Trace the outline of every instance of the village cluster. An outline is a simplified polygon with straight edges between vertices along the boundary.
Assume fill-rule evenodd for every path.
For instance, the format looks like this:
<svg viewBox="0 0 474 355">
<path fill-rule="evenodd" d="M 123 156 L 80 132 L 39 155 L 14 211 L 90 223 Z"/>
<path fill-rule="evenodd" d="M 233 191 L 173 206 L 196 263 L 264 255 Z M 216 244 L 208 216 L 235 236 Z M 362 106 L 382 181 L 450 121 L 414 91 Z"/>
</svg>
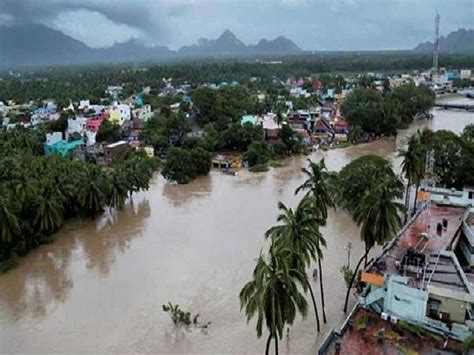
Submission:
<svg viewBox="0 0 474 355">
<path fill-rule="evenodd" d="M 87 154 L 99 164 L 106 165 L 121 157 L 131 149 L 142 149 L 150 156 L 157 154 L 164 156 L 152 146 L 146 144 L 143 133 L 144 124 L 161 109 L 144 103 L 144 97 L 150 96 L 151 87 L 144 87 L 141 92 L 124 98 L 122 84 L 108 87 L 104 94 L 106 104 L 91 103 L 89 99 L 72 102 L 66 107 L 58 107 L 52 99 L 39 102 L 16 103 L 12 101 L 0 102 L 0 115 L 3 119 L 2 124 L 8 129 L 16 126 L 37 127 L 46 122 L 56 121 L 63 115 L 67 115 L 67 126 L 65 130 L 46 133 L 44 147 L 45 155 L 59 154 L 65 156 L 71 153 L 76 159 L 84 160 Z M 354 90 L 361 78 L 367 78 L 372 88 L 382 92 L 388 88 L 393 89 L 407 83 L 424 84 L 437 93 L 456 92 L 453 82 L 471 78 L 471 70 L 448 71 L 442 68 L 439 75 L 434 76 L 431 72 L 414 72 L 388 76 L 382 73 L 368 73 L 344 79 L 343 86 L 329 87 L 316 77 L 300 78 L 289 78 L 285 81 L 274 82 L 277 86 L 286 88 L 289 95 L 277 97 L 282 112 L 268 112 L 259 115 L 249 112 L 241 117 L 240 124 L 262 125 L 266 141 L 278 140 L 278 131 L 287 123 L 295 132 L 299 133 L 301 144 L 309 150 L 334 147 L 349 142 L 353 142 L 355 137 L 351 135 L 351 127 L 340 109 L 342 101 Z M 192 126 L 189 136 L 202 136 L 203 128 L 194 124 L 200 108 L 193 105 L 192 97 L 193 89 L 203 86 L 217 90 L 227 86 L 240 86 L 239 82 L 235 81 L 217 83 L 192 84 L 174 84 L 172 78 L 164 79 L 157 97 L 181 97 L 181 101 L 170 104 L 169 109 L 174 113 L 183 112 Z M 106 121 L 120 126 L 121 137 L 118 141 L 103 143 L 97 142 L 96 138 L 101 126 Z M 359 141 L 368 141 L 375 138 L 374 134 L 369 132 L 357 132 Z M 258 90 L 254 93 L 258 102 L 263 103 L 267 98 L 266 92 Z M 294 102 L 300 99 L 307 99 L 307 108 L 295 107 Z M 249 82 L 258 82 L 260 78 L 254 77 Z M 170 138 L 172 146 L 176 139 Z"/>
</svg>

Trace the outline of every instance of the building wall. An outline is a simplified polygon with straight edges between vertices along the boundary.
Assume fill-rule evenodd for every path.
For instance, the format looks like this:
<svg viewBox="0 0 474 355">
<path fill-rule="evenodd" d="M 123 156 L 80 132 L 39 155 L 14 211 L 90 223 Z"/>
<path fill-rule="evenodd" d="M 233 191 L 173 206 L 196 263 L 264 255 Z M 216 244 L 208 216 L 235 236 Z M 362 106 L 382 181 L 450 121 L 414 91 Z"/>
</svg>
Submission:
<svg viewBox="0 0 474 355">
<path fill-rule="evenodd" d="M 428 296 L 426 292 L 405 285 L 396 281 L 397 278 L 392 276 L 387 283 L 387 288 L 386 295 L 384 299 L 384 311 L 390 314 L 393 314 L 401 318 L 412 320 L 418 322 L 422 322 L 425 317 Z"/>
<path fill-rule="evenodd" d="M 449 314 L 450 321 L 459 323 L 463 324 L 465 323 L 466 307 L 469 305 L 463 301 L 445 297 L 443 296 L 430 294 L 428 298 L 439 301 L 440 303 L 438 310 L 440 312 Z"/>
</svg>

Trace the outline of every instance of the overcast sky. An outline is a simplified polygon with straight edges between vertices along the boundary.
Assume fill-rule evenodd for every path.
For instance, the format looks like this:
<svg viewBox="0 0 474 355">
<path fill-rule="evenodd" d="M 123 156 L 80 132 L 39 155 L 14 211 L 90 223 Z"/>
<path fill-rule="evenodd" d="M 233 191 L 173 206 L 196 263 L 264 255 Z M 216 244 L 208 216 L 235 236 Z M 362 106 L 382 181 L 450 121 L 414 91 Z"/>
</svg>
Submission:
<svg viewBox="0 0 474 355">
<path fill-rule="evenodd" d="M 405 49 L 413 47 L 421 41 L 432 40 L 435 12 L 439 11 L 441 18 L 440 33 L 445 34 L 462 27 L 474 29 L 474 0 L 0 0 L 0 23 L 6 24 L 21 23 L 41 23 L 59 30 L 93 47 L 109 46 L 115 41 L 124 41 L 132 37 L 140 38 L 147 44 L 166 45 L 173 49 L 193 43 L 200 37 L 217 38 L 227 27 L 246 43 L 254 43 L 263 38 L 271 39 L 283 35 L 291 39 L 305 50 Z"/>
</svg>

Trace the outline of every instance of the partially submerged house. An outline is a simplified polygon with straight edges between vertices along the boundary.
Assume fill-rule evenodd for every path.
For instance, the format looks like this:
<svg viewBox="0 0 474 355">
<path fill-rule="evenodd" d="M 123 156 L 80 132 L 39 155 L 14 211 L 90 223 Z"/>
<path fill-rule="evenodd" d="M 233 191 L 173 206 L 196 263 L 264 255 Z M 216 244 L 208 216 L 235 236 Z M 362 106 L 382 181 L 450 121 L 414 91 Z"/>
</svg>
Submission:
<svg viewBox="0 0 474 355">
<path fill-rule="evenodd" d="M 394 321 L 401 319 L 424 327 L 434 332 L 462 341 L 474 333 L 474 275 L 471 262 L 474 256 L 474 251 L 471 247 L 474 240 L 474 207 L 474 191 L 468 191 L 463 193 L 445 189 L 428 188 L 418 196 L 425 200 L 425 204 L 412 221 L 401 232 L 398 236 L 385 246 L 381 255 L 373 261 L 362 277 L 362 281 L 367 281 L 368 287 L 360 298 L 360 304 L 365 307 L 369 307 L 385 317 L 392 317 Z M 373 276 L 377 277 L 378 282 L 372 282 Z"/>
<path fill-rule="evenodd" d="M 386 244 L 378 257 L 370 261 L 367 268 L 362 272 L 361 280 L 366 286 L 352 312 L 339 331 L 331 334 L 332 338 L 323 344 L 322 348 L 331 349 L 330 342 L 337 343 L 336 348 L 347 350 L 356 344 L 387 344 L 386 349 L 393 345 L 393 340 L 387 338 L 384 333 L 388 324 L 395 326 L 400 323 L 403 329 L 419 329 L 418 333 L 424 332 L 442 340 L 437 346 L 437 350 L 448 350 L 454 342 L 459 344 L 474 334 L 474 206 L 474 188 L 461 191 L 427 187 L 418 196 L 423 202 L 421 207 L 395 238 Z M 377 339 L 371 343 L 364 331 L 358 332 L 349 325 L 358 320 L 359 309 L 367 310 L 372 315 L 372 322 L 378 329 L 372 331 L 372 338 Z M 419 341 L 422 346 L 419 351 L 428 353 L 433 350 L 433 342 L 423 343 Z M 376 351 L 371 348 L 365 348 L 368 353 Z"/>
<path fill-rule="evenodd" d="M 104 164 L 108 165 L 116 161 L 124 158 L 128 152 L 132 149 L 129 145 L 127 141 L 119 141 L 104 146 Z"/>
</svg>

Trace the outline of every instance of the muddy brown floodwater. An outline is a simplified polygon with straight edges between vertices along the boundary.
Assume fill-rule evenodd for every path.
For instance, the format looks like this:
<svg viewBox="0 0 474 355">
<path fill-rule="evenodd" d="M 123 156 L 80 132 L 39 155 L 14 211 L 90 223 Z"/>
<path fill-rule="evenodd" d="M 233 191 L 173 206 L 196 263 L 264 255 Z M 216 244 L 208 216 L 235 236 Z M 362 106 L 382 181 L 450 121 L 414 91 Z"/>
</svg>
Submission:
<svg viewBox="0 0 474 355">
<path fill-rule="evenodd" d="M 293 191 L 304 180 L 299 168 L 305 165 L 305 158 L 291 158 L 285 168 L 278 168 L 262 174 L 243 172 L 233 177 L 214 172 L 185 186 L 170 185 L 157 175 L 149 191 L 135 196 L 133 201 L 114 216 L 107 212 L 95 221 L 71 221 L 57 236 L 57 241 L 34 251 L 21 260 L 18 268 L 0 277 L 0 353 L 257 353 L 263 353 L 265 338 L 257 339 L 253 321 L 248 325 L 239 308 L 238 294 L 243 284 L 249 280 L 259 252 L 265 245 L 262 233 L 276 222 L 278 200 L 293 206 L 298 202 Z M 311 310 L 305 320 L 297 319 L 289 338 L 282 341 L 280 347 L 283 353 L 302 354 L 315 352 L 325 333 L 344 319 L 342 308 L 345 288 L 339 269 L 347 263 L 346 243 L 352 242 L 352 266 L 363 251 L 358 229 L 344 211 L 330 211 L 327 227 L 323 231 L 327 244 L 323 265 L 328 321 L 319 336 L 316 332 L 314 315 Z M 448 129 L 460 132 L 467 123 L 474 123 L 474 114 L 449 111 L 437 111 L 433 122 L 419 122 L 399 134 L 397 139 L 385 139 L 363 145 L 313 154 L 312 158 L 325 158 L 329 169 L 338 170 L 354 158 L 371 153 L 389 158 L 399 172 L 396 149 L 405 143 L 407 136 L 427 124 L 436 129 Z M 200 314 L 202 321 L 213 321 L 208 330 L 177 331 L 160 307 L 169 301 Z"/>
</svg>

